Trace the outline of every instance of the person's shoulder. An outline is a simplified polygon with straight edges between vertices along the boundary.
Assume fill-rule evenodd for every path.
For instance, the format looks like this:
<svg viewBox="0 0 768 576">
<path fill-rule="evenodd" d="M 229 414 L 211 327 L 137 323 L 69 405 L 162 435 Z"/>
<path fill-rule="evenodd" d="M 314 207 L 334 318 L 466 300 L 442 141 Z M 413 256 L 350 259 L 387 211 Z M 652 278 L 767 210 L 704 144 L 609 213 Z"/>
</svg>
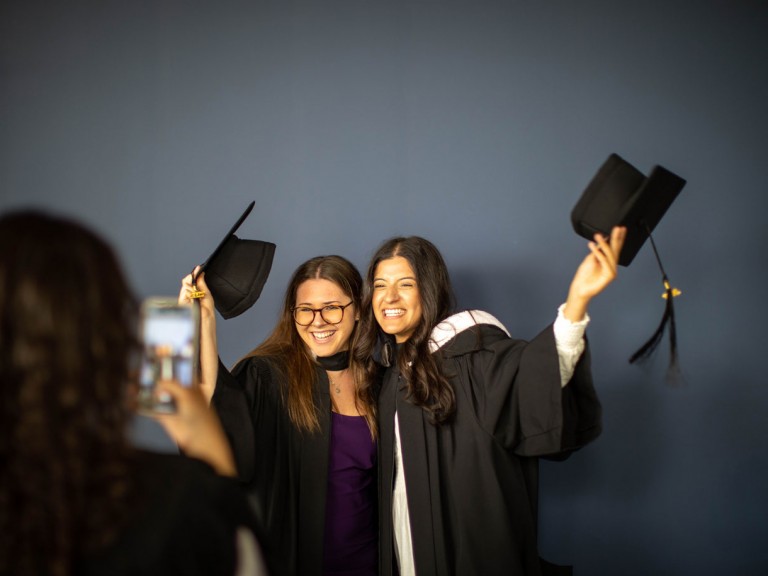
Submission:
<svg viewBox="0 0 768 576">
<path fill-rule="evenodd" d="M 234 479 L 220 476 L 206 463 L 183 455 L 139 450 L 136 455 L 134 513 L 131 521 L 121 532 L 119 539 L 108 549 L 88 560 L 84 574 L 144 574 L 148 575 L 178 573 L 191 574 L 233 573 L 236 559 L 235 536 L 241 526 L 254 535 L 256 523 L 250 510 L 245 492 Z"/>
<path fill-rule="evenodd" d="M 430 339 L 430 348 L 433 352 L 439 349 L 444 357 L 459 356 L 470 354 L 485 349 L 499 341 L 510 341 L 510 336 L 505 326 L 495 317 L 489 313 L 481 310 L 467 310 L 453 315 L 440 322 L 433 330 Z"/>
<path fill-rule="evenodd" d="M 240 486 L 234 479 L 217 474 L 211 466 L 202 460 L 180 454 L 160 453 L 141 451 L 139 455 L 139 469 L 144 490 L 149 492 L 152 499 L 163 500 L 168 505 L 173 504 L 177 508 L 176 513 L 186 513 L 193 509 L 210 508 L 215 510 L 228 502 L 227 508 L 233 504 L 245 504 L 246 498 Z M 173 494 L 171 500 L 164 497 Z"/>
<path fill-rule="evenodd" d="M 274 356 L 249 356 L 239 360 L 232 370 L 232 374 L 236 377 L 242 377 L 244 376 L 261 381 L 266 380 L 270 382 L 279 378 L 282 371 L 282 366 L 284 362 L 279 358 Z"/>
<path fill-rule="evenodd" d="M 141 450 L 138 454 L 138 466 L 140 474 L 150 481 L 161 481 L 165 484 L 172 484 L 179 486 L 199 481 L 219 478 L 212 467 L 204 461 L 178 454 L 153 452 Z"/>
</svg>

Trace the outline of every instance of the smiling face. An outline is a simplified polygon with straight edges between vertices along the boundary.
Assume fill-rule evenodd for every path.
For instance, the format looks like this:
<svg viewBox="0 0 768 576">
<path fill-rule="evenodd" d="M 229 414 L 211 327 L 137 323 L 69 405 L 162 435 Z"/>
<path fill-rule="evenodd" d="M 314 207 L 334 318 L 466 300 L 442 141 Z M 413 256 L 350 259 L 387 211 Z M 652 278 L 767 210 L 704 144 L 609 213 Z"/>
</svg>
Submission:
<svg viewBox="0 0 768 576">
<path fill-rule="evenodd" d="M 352 304 L 344 309 L 343 318 L 339 324 L 330 324 L 324 320 L 319 312 L 315 313 L 313 322 L 307 326 L 302 326 L 294 322 L 295 328 L 301 338 L 307 346 L 316 356 L 325 357 L 348 349 L 350 338 L 355 330 L 355 321 L 358 313 L 356 307 Z M 314 309 L 319 309 L 329 306 L 346 306 L 352 299 L 337 284 L 329 280 L 321 279 L 310 279 L 301 283 L 297 289 L 295 307 L 304 307 Z"/>
<path fill-rule="evenodd" d="M 406 258 L 400 256 L 397 256 L 380 261 L 374 273 L 372 305 L 375 318 L 384 332 L 395 336 L 396 342 L 401 343 L 409 339 L 422 320 L 422 309 L 421 298 L 414 271 Z"/>
</svg>

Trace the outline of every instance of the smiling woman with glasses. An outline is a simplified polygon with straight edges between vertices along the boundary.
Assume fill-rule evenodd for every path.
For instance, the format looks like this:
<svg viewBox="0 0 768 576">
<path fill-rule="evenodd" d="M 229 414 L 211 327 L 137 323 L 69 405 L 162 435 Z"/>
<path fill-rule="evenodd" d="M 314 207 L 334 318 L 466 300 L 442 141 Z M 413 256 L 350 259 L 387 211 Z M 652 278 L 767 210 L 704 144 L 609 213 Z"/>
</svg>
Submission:
<svg viewBox="0 0 768 576">
<path fill-rule="evenodd" d="M 220 364 L 212 401 L 231 441 L 241 481 L 245 484 L 257 509 L 262 512 L 265 555 L 272 575 L 313 575 L 354 574 L 375 576 L 378 572 L 377 479 L 375 392 L 366 382 L 360 364 L 351 359 L 350 347 L 358 326 L 362 280 L 355 266 L 340 256 L 320 256 L 307 261 L 295 271 L 286 290 L 281 315 L 270 336 L 229 371 Z M 203 342 L 215 342 L 215 315 L 213 302 L 203 276 L 197 279 L 197 287 L 207 295 L 201 301 Z M 217 353 L 201 349 L 202 374 L 209 374 Z M 192 287 L 190 275 L 183 280 L 180 300 L 187 300 Z"/>
</svg>

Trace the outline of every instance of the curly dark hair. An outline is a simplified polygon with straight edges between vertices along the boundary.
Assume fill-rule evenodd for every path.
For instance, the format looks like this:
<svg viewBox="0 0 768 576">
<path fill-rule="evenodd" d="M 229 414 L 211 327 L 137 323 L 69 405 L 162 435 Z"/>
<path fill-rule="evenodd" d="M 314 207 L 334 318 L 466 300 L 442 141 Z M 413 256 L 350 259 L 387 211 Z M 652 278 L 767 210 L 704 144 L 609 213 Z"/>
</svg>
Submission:
<svg viewBox="0 0 768 576">
<path fill-rule="evenodd" d="M 359 332 L 359 344 L 354 350 L 359 361 L 365 364 L 368 381 L 376 379 L 378 369 L 373 359 L 381 342 L 389 340 L 379 327 L 372 310 L 373 283 L 377 267 L 381 261 L 399 256 L 406 259 L 414 272 L 421 302 L 422 314 L 420 321 L 412 335 L 398 347 L 397 362 L 400 373 L 408 385 L 408 399 L 428 413 L 430 421 L 435 424 L 443 423 L 450 419 L 455 409 L 455 394 L 446 376 L 442 373 L 437 359 L 429 350 L 430 335 L 435 326 L 455 311 L 455 300 L 447 267 L 440 252 L 430 241 L 417 236 L 391 238 L 382 244 L 371 259 L 365 278 Z M 389 363 L 385 353 L 384 364 Z"/>
<path fill-rule="evenodd" d="M 78 559 L 113 541 L 126 514 L 131 487 L 131 464 L 134 453 L 125 434 L 131 411 L 126 396 L 133 354 L 137 348 L 136 319 L 137 305 L 110 245 L 76 221 L 33 210 L 10 212 L 0 218 L 0 471 L 0 574 L 69 575 Z"/>
</svg>

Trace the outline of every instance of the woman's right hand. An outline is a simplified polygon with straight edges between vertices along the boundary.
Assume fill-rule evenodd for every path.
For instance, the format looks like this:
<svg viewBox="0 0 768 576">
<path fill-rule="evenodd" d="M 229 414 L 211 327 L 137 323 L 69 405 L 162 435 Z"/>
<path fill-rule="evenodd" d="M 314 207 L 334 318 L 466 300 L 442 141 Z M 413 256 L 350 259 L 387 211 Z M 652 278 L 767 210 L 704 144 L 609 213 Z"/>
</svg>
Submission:
<svg viewBox="0 0 768 576">
<path fill-rule="evenodd" d="M 626 227 L 613 227 L 610 238 L 605 238 L 600 234 L 596 234 L 593 242 L 589 242 L 590 253 L 584 259 L 578 268 L 570 286 L 564 312 L 565 317 L 572 322 L 577 322 L 583 319 L 586 315 L 589 302 L 606 288 L 617 277 L 619 257 L 627 234 Z"/>
<path fill-rule="evenodd" d="M 175 400 L 176 412 L 172 414 L 153 414 L 153 418 L 161 424 L 186 455 L 206 461 L 221 475 L 236 476 L 235 464 L 230 446 L 216 413 L 208 404 L 201 391 L 195 387 L 186 388 L 173 380 L 157 382 L 157 390 L 168 394 Z"/>
<path fill-rule="evenodd" d="M 199 273 L 200 266 L 199 265 L 194 268 L 193 273 L 185 276 L 182 280 L 178 300 L 179 304 L 187 304 L 193 301 L 190 297 L 190 293 L 194 292 L 192 280 L 193 274 L 197 275 L 195 286 L 196 289 L 205 293 L 204 297 L 197 299 L 200 303 L 201 321 L 207 321 L 212 320 L 215 324 L 215 309 L 213 297 L 205 281 L 205 272 Z"/>
<path fill-rule="evenodd" d="M 215 390 L 219 362 L 216 335 L 216 314 L 213 297 L 205 281 L 204 274 L 200 272 L 195 281 L 195 287 L 206 294 L 201 298 L 195 300 L 199 301 L 200 311 L 200 355 L 201 377 L 200 388 L 209 403 Z M 180 304 L 189 304 L 193 299 L 189 295 L 194 291 L 192 282 L 193 274 L 198 274 L 200 266 L 196 266 L 193 272 L 182 279 L 178 300 Z"/>
</svg>

